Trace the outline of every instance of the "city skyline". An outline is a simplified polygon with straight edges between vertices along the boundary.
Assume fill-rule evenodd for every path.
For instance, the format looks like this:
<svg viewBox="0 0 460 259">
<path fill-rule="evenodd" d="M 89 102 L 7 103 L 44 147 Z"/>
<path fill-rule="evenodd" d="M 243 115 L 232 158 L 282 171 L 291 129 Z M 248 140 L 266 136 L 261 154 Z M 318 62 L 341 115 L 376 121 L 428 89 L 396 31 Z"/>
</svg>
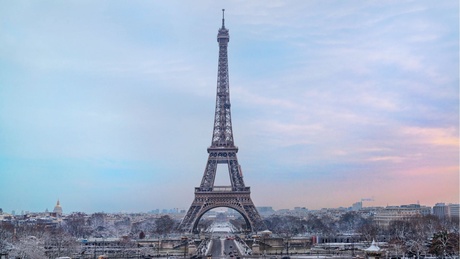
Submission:
<svg viewBox="0 0 460 259">
<path fill-rule="evenodd" d="M 226 8 L 226 27 L 230 30 L 229 55 L 230 92 L 234 138 L 246 185 L 251 187 L 251 197 L 257 207 L 271 206 L 277 209 L 298 207 L 315 208 L 349 206 L 363 198 L 374 198 L 373 205 L 380 206 L 418 203 L 431 206 L 438 202 L 459 203 L 459 46 L 459 1 L 404 1 L 391 3 L 347 1 L 292 1 L 250 2 L 238 1 L 156 2 L 134 1 L 128 3 L 103 1 L 48 2 L 16 1 L 3 4 L 0 13 L 2 32 L 0 40 L 0 207 L 6 212 L 13 210 L 43 211 L 60 199 L 65 213 L 72 211 L 140 212 L 160 208 L 187 208 L 193 199 L 194 187 L 199 186 L 207 158 L 206 148 L 211 144 L 217 74 L 218 49 L 216 35 L 221 23 L 221 9 Z M 217 175 L 217 184 L 225 183 L 227 176 Z"/>
<path fill-rule="evenodd" d="M 295 212 L 316 212 L 324 210 L 336 210 L 344 212 L 345 211 L 372 210 L 402 208 L 414 208 L 418 209 L 422 208 L 431 210 L 430 214 L 434 214 L 434 209 L 438 206 L 457 206 L 460 204 L 446 203 L 441 201 L 434 204 L 422 204 L 418 203 L 406 204 L 397 204 L 382 206 L 374 206 L 370 203 L 371 199 L 364 199 L 348 206 L 347 205 L 335 207 L 326 207 L 311 209 L 301 206 L 277 208 L 276 209 L 269 205 L 263 206 L 257 206 L 256 208 L 264 212 L 264 216 L 265 218 L 268 210 L 270 213 L 281 212 L 288 212 L 286 211 Z M 90 212 L 82 211 L 66 211 L 61 205 L 57 206 L 55 205 L 44 208 L 46 209 L 35 211 L 25 210 L 17 211 L 19 210 L 6 211 L 0 208 L 0 214 L 22 215 L 50 213 L 56 213 L 56 208 L 59 207 L 60 215 L 69 215 L 75 213 L 86 213 L 91 214 L 96 213 L 119 214 L 117 213 L 126 214 L 134 214 L 138 213 L 155 214 L 186 214 L 188 208 L 169 207 L 171 208 L 153 208 L 143 211 L 113 211 L 109 212 L 105 211 L 94 211 Z M 239 212 L 229 207 L 217 207 L 204 213 L 228 212 L 232 214 L 239 214 Z"/>
</svg>

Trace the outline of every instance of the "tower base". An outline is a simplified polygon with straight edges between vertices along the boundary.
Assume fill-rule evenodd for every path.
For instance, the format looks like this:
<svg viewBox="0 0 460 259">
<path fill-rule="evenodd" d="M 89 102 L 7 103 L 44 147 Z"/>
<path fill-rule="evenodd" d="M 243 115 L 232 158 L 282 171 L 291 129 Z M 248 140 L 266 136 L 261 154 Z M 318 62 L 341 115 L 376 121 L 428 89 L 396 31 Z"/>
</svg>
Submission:
<svg viewBox="0 0 460 259">
<path fill-rule="evenodd" d="M 201 232 L 197 228 L 199 221 L 204 214 L 210 210 L 219 207 L 225 207 L 233 209 L 239 212 L 243 217 L 246 223 L 246 228 L 247 232 L 262 231 L 265 225 L 250 197 L 250 187 L 239 188 L 241 190 L 232 190 L 232 186 L 214 186 L 212 190 L 204 191 L 200 187 L 195 188 L 195 199 L 181 223 L 179 227 L 182 231 L 187 232 L 197 233 Z"/>
</svg>

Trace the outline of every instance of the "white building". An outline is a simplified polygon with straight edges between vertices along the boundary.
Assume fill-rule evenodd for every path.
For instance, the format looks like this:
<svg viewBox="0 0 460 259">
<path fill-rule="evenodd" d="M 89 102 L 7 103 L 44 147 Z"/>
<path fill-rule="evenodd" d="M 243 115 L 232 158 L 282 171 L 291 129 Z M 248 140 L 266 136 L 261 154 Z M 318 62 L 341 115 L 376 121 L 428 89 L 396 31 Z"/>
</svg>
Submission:
<svg viewBox="0 0 460 259">
<path fill-rule="evenodd" d="M 374 217 L 375 222 L 380 226 L 384 227 L 388 227 L 391 221 L 400 220 L 407 220 L 415 216 L 419 216 L 426 215 L 430 214 L 431 208 L 425 206 L 421 206 L 417 204 L 410 204 L 412 205 L 392 206 L 387 206 L 385 209 L 377 211 Z"/>
</svg>

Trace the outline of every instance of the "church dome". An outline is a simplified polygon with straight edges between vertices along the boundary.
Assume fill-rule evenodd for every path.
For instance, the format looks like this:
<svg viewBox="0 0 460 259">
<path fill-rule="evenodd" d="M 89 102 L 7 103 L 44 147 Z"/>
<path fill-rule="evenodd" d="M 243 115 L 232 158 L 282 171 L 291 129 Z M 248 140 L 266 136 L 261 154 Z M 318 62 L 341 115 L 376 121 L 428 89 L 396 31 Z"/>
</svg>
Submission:
<svg viewBox="0 0 460 259">
<path fill-rule="evenodd" d="M 60 202 L 58 199 L 56 206 L 54 208 L 53 212 L 58 214 L 62 214 L 62 207 L 60 206 Z"/>
</svg>

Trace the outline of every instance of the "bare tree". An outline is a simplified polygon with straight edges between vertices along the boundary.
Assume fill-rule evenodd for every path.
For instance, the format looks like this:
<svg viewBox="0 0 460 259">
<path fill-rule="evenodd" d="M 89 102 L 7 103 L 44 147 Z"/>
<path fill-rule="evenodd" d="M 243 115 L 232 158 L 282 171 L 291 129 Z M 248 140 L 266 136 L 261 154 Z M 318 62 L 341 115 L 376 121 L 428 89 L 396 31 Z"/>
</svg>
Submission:
<svg viewBox="0 0 460 259">
<path fill-rule="evenodd" d="M 265 223 L 268 229 L 269 229 L 275 234 L 283 238 L 284 248 L 289 255 L 290 244 L 291 238 L 296 235 L 305 232 L 305 225 L 308 223 L 299 217 L 289 215 L 285 216 L 275 215 L 265 219 Z"/>
<path fill-rule="evenodd" d="M 337 223 L 338 231 L 342 232 L 343 233 L 350 233 L 354 232 L 366 223 L 367 223 L 365 219 L 363 219 L 361 215 L 353 211 L 349 212 L 347 212 L 341 215 L 340 218 Z"/>
<path fill-rule="evenodd" d="M 11 252 L 9 256 L 18 257 L 24 259 L 46 259 L 45 251 L 43 241 L 34 236 L 28 236 L 20 239 L 16 242 L 14 243 L 14 247 Z"/>
<path fill-rule="evenodd" d="M 459 238 L 458 233 L 449 233 L 446 231 L 443 231 L 436 233 L 433 238 L 432 241 L 430 248 L 430 252 L 435 254 L 444 258 L 447 256 L 458 255 L 459 247 Z"/>
<path fill-rule="evenodd" d="M 361 234 L 365 241 L 370 242 L 373 240 L 377 239 L 378 234 L 381 232 L 381 229 L 373 219 L 368 219 L 364 221 L 363 224 L 356 229 L 357 232 L 361 233 Z"/>
<path fill-rule="evenodd" d="M 411 230 L 411 225 L 409 221 L 405 220 L 397 220 L 390 222 L 388 229 L 388 231 L 390 235 L 390 239 L 389 243 L 392 244 L 395 249 L 396 255 L 398 256 L 400 252 L 404 254 L 407 252 L 406 246 L 406 242 L 408 239 L 409 233 Z"/>
<path fill-rule="evenodd" d="M 7 253 L 12 247 L 11 241 L 12 235 L 13 234 L 4 227 L 0 225 L 0 254 L 5 253 Z"/>
<path fill-rule="evenodd" d="M 199 222 L 197 226 L 197 229 L 200 230 L 205 230 L 207 229 L 212 225 L 213 221 L 214 220 L 206 219 L 202 217 Z M 229 221 L 233 221 L 238 222 L 238 221 L 232 219 L 232 220 Z"/>
<path fill-rule="evenodd" d="M 114 226 L 116 234 L 114 235 L 119 236 L 128 236 L 131 230 L 131 219 L 128 217 L 126 216 L 122 218 L 114 223 Z"/>
<path fill-rule="evenodd" d="M 408 253 L 420 258 L 421 254 L 427 251 L 428 240 L 432 239 L 431 248 L 430 252 L 435 253 L 438 255 L 443 255 L 447 252 L 451 251 L 450 247 L 458 247 L 458 239 L 453 238 L 459 234 L 454 232 L 456 228 L 454 225 L 450 224 L 448 220 L 441 220 L 431 215 L 425 216 L 419 215 L 406 220 L 399 220 L 391 222 L 388 229 L 388 233 L 390 236 L 390 244 L 392 244 L 398 254 L 399 252 Z"/>
<path fill-rule="evenodd" d="M 74 237 L 73 237 L 61 227 L 58 227 L 49 231 L 45 237 L 45 242 L 44 246 L 47 252 L 47 255 L 55 257 L 65 256 L 69 256 L 76 252 L 78 247 L 78 243 Z"/>
<path fill-rule="evenodd" d="M 411 228 L 408 233 L 406 241 L 406 246 L 408 251 L 413 254 L 419 259 L 421 254 L 427 251 L 427 246 L 429 238 L 432 237 L 436 228 L 439 227 L 439 220 L 431 215 L 425 216 L 420 215 L 413 217 L 409 220 Z"/>
<path fill-rule="evenodd" d="M 133 238 L 137 238 L 139 236 L 140 232 L 144 232 L 145 235 L 153 235 L 155 232 L 155 219 L 150 217 L 141 221 L 132 223 L 130 232 L 130 236 Z"/>
<path fill-rule="evenodd" d="M 268 229 L 269 229 L 275 233 L 279 234 L 284 233 L 289 233 L 291 236 L 299 234 L 305 232 L 306 230 L 307 221 L 304 220 L 299 217 L 289 215 L 287 216 L 283 216 L 275 215 L 265 219 L 265 223 Z"/>
<path fill-rule="evenodd" d="M 86 219 L 87 215 L 84 213 L 80 212 L 76 212 L 69 215 L 68 215 L 63 223 L 63 226 L 66 232 L 67 232 L 72 236 L 77 238 L 81 238 L 86 237 L 90 235 L 90 228 L 86 223 Z"/>
<path fill-rule="evenodd" d="M 327 236 L 332 234 L 336 231 L 334 231 L 334 227 L 332 219 L 329 217 L 325 217 L 319 218 L 318 216 L 314 215 L 310 215 L 306 221 L 306 231 L 312 234 L 318 234 Z"/>
<path fill-rule="evenodd" d="M 424 231 L 428 237 L 431 237 L 441 229 L 442 229 L 441 222 L 440 224 L 440 220 L 437 216 L 433 215 L 426 215 L 419 218 L 424 227 Z"/>
<path fill-rule="evenodd" d="M 175 228 L 176 222 L 168 215 L 164 215 L 159 218 L 158 217 L 155 221 L 156 228 L 155 226 L 155 233 L 157 233 L 159 235 L 165 235 L 171 233 Z"/>
</svg>

